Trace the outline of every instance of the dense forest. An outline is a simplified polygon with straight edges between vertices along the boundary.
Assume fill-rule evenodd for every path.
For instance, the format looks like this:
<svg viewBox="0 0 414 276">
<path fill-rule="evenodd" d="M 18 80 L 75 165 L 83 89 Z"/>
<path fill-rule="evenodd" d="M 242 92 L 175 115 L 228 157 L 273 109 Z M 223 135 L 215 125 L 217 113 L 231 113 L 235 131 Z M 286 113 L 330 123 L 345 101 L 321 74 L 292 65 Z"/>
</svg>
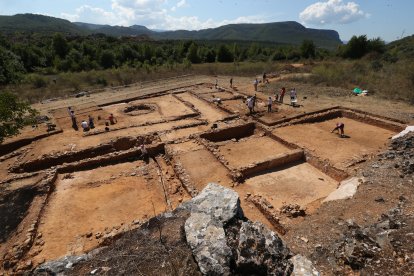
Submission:
<svg viewBox="0 0 414 276">
<path fill-rule="evenodd" d="M 224 42 L 183 40 L 159 41 L 150 40 L 144 37 L 124 37 L 118 38 L 101 34 L 85 36 L 65 36 L 60 33 L 49 35 L 16 33 L 12 35 L 0 36 L 0 85 L 20 82 L 26 73 L 37 73 L 43 75 L 51 75 L 63 72 L 79 72 L 123 67 L 138 68 L 148 68 L 152 66 L 168 66 L 172 67 L 176 64 L 188 65 L 202 63 L 215 63 L 273 61 L 296 61 L 300 59 L 316 59 L 321 60 L 333 56 L 340 56 L 346 58 L 360 58 L 368 52 L 384 53 L 385 49 L 385 44 L 380 38 L 368 40 L 366 36 L 353 37 L 347 45 L 340 46 L 334 51 L 317 48 L 312 40 L 304 40 L 301 45 L 297 46 L 268 43 L 237 41 Z"/>
</svg>

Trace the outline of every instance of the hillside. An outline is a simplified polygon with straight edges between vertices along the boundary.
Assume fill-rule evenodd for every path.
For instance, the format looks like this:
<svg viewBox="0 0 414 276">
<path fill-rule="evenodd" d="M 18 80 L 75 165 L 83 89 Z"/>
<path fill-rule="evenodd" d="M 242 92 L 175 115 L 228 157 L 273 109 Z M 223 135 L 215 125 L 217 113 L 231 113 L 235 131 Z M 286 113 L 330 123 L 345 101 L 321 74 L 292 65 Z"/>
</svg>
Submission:
<svg viewBox="0 0 414 276">
<path fill-rule="evenodd" d="M 294 21 L 287 22 L 282 22 L 258 24 L 232 24 L 223 26 L 216 28 L 197 31 L 186 31 L 182 30 L 178 31 L 171 31 L 155 33 L 153 34 L 154 38 L 161 39 L 186 39 L 209 40 L 227 40 L 262 41 L 267 41 L 288 44 L 293 44 L 298 45 L 305 39 L 310 39 L 314 41 L 317 46 L 324 47 L 333 47 L 341 43 L 339 35 L 336 31 L 328 30 L 323 30 L 309 29 Z"/>
<path fill-rule="evenodd" d="M 0 33 L 29 32 L 46 33 L 46 34 L 58 32 L 62 33 L 82 35 L 83 34 L 87 34 L 88 32 L 67 20 L 62 19 L 48 16 L 32 14 L 19 14 L 12 16 L 0 16 Z"/>
<path fill-rule="evenodd" d="M 397 40 L 392 42 L 387 45 L 387 52 L 392 56 L 394 56 L 400 59 L 413 59 L 414 57 L 414 35 L 412 35 L 399 40 Z"/>
<path fill-rule="evenodd" d="M 30 14 L 20 14 L 12 16 L 0 16 L 0 32 L 6 33 L 21 32 L 30 32 L 51 33 L 58 32 L 74 34 L 86 34 L 101 33 L 112 36 L 135 36 L 146 35 L 154 39 L 161 40 L 180 40 L 185 39 L 204 40 L 227 41 L 246 41 L 269 42 L 283 44 L 289 44 L 300 45 L 304 39 L 313 40 L 317 47 L 332 48 L 342 43 L 337 32 L 333 30 L 327 30 L 309 29 L 294 21 L 257 24 L 232 24 L 214 28 L 195 31 L 180 30 L 174 31 L 154 31 L 150 30 L 144 26 L 136 25 L 128 27 L 92 24 L 79 22 L 72 23 L 66 20 L 47 16 Z"/>
</svg>

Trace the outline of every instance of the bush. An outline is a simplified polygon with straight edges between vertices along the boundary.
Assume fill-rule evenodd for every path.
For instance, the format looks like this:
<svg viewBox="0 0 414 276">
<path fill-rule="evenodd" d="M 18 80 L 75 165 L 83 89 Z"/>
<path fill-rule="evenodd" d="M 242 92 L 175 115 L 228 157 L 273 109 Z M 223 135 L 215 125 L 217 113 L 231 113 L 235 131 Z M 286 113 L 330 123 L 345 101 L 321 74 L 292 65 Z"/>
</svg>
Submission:
<svg viewBox="0 0 414 276">
<path fill-rule="evenodd" d="M 36 74 L 32 74 L 28 76 L 26 82 L 32 84 L 35 89 L 46 87 L 47 87 L 48 83 L 47 79 L 44 77 Z"/>
<path fill-rule="evenodd" d="M 35 121 L 36 110 L 32 109 L 28 103 L 22 102 L 18 100 L 16 96 L 10 93 L 6 92 L 0 92 L 0 142 L 1 144 L 6 137 L 18 134 L 20 129 L 27 123 L 31 123 Z"/>
</svg>

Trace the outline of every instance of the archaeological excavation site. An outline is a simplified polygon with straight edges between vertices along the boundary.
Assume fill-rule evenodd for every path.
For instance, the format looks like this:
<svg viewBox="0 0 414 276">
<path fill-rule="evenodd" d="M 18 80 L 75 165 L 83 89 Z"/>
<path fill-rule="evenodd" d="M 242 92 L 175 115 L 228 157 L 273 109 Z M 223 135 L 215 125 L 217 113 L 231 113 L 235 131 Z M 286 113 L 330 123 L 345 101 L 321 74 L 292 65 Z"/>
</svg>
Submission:
<svg viewBox="0 0 414 276">
<path fill-rule="evenodd" d="M 301 105 L 293 108 L 289 102 L 274 104 L 272 112 L 267 112 L 267 94 L 254 91 L 250 81 L 240 81 L 238 87 L 223 85 L 215 86 L 215 77 L 188 76 L 179 78 L 102 90 L 84 96 L 45 101 L 34 106 L 48 119 L 36 127 L 24 129 L 19 135 L 5 140 L 0 146 L 0 265 L 3 275 L 26 273 L 45 275 L 51 273 L 46 266 L 54 261 L 98 251 L 99 260 L 66 261 L 60 269 L 63 274 L 84 275 L 89 274 L 112 275 L 188 275 L 251 274 L 272 274 L 269 265 L 260 273 L 230 257 L 228 270 L 204 270 L 202 258 L 195 253 L 188 233 L 181 233 L 190 223 L 181 228 L 169 222 L 160 227 L 161 222 L 197 198 L 210 183 L 238 194 L 243 221 L 257 222 L 276 234 L 290 251 L 285 256 L 283 269 L 276 274 L 315 275 L 298 273 L 293 256 L 300 254 L 309 258 L 323 275 L 337 275 L 358 269 L 349 257 L 330 257 L 331 244 L 324 244 L 332 239 L 339 243 L 345 227 L 362 223 L 352 211 L 363 213 L 373 222 L 397 201 L 375 195 L 375 204 L 385 201 L 380 207 L 370 207 L 370 203 L 350 203 L 356 192 L 372 182 L 365 168 L 381 170 L 381 164 L 376 167 L 371 164 L 390 148 L 390 138 L 405 129 L 406 121 L 356 107 L 304 98 Z M 112 249 L 119 242 L 124 246 L 152 239 L 158 234 L 163 247 L 172 246 L 171 237 L 187 241 L 193 252 L 184 262 L 183 250 L 171 251 L 178 264 L 164 267 L 149 248 L 147 253 L 158 263 L 157 267 L 138 253 L 121 254 L 124 261 L 134 254 L 143 260 L 139 270 L 118 270 L 109 258 L 116 255 Z M 79 123 L 91 116 L 96 127 L 87 131 L 73 129 L 68 109 L 70 105 Z M 250 115 L 245 100 L 257 93 L 255 112 Z M 332 130 L 339 121 L 345 125 L 343 138 Z M 178 267 L 190 268 L 195 270 L 170 272 Z M 141 231 L 138 240 L 134 240 L 133 231 Z M 113 125 L 107 120 L 110 116 L 117 118 Z M 366 262 L 358 268 L 370 266 Z M 407 256 L 412 263 L 414 256 Z M 342 229 L 332 228 L 330 223 Z M 142 246 L 140 254 L 147 250 Z"/>
</svg>

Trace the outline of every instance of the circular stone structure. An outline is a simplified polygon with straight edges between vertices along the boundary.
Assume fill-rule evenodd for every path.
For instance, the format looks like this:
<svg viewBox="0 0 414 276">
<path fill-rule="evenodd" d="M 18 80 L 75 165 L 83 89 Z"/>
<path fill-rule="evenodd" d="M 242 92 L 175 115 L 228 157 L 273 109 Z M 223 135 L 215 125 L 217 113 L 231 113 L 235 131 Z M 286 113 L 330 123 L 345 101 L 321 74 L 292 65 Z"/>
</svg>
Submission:
<svg viewBox="0 0 414 276">
<path fill-rule="evenodd" d="M 132 116 L 136 116 L 153 112 L 157 109 L 157 106 L 153 104 L 132 104 L 134 105 L 129 105 L 123 108 L 123 112 L 128 115 Z"/>
</svg>

